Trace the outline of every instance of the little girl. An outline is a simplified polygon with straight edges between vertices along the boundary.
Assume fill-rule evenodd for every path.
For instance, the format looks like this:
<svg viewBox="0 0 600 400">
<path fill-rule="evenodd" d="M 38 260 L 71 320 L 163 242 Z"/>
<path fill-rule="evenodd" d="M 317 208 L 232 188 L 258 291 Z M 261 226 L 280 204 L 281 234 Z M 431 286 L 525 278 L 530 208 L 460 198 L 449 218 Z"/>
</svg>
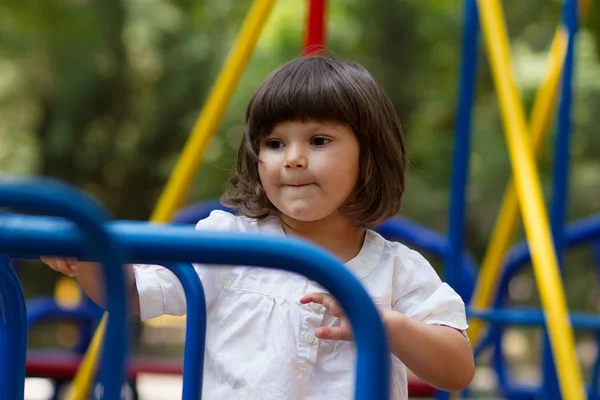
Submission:
<svg viewBox="0 0 600 400">
<path fill-rule="evenodd" d="M 392 399 L 407 399 L 407 378 L 405 365 L 420 378 L 438 388 L 451 391 L 466 389 L 475 373 L 472 350 L 464 332 L 467 328 L 464 303 L 420 254 L 396 242 L 388 241 L 370 229 L 398 212 L 404 187 L 405 151 L 400 124 L 390 100 L 372 76 L 360 65 L 327 56 L 297 58 L 270 74 L 253 96 L 247 108 L 245 133 L 238 152 L 237 171 L 222 202 L 238 210 L 238 216 L 217 210 L 196 225 L 197 230 L 249 232 L 266 235 L 293 236 L 306 239 L 333 253 L 358 277 L 380 310 L 392 351 Z M 207 316 L 204 399 L 303 399 L 353 399 L 355 350 L 349 323 L 337 302 L 312 280 L 287 271 L 239 266 L 215 267 L 195 265 L 206 294 Z M 182 315 L 186 313 L 185 298 L 181 284 L 170 271 L 161 266 L 137 265 L 125 267 L 130 280 L 133 309 L 145 320 L 163 315 Z M 77 261 L 45 257 L 43 261 L 56 270 L 75 277 L 91 298 L 103 305 L 103 288 L 99 285 L 97 265 L 80 266 Z"/>
</svg>

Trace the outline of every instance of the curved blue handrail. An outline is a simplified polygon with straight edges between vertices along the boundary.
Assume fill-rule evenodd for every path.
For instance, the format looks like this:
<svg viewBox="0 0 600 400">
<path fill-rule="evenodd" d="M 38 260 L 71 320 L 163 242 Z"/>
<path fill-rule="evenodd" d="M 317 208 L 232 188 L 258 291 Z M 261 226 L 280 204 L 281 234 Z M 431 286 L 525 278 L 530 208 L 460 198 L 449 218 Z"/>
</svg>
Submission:
<svg viewBox="0 0 600 400">
<path fill-rule="evenodd" d="M 26 346 L 27 346 L 27 325 L 25 299 L 19 282 L 15 272 L 10 265 L 9 259 L 0 254 L 0 395 L 2 399 L 23 399 L 24 395 Z"/>
<path fill-rule="evenodd" d="M 47 297 L 39 297 L 31 300 L 27 302 L 27 321 L 28 331 L 45 319 L 52 318 L 82 320 L 89 322 L 97 322 L 102 316 L 102 310 L 94 304 L 85 302 L 78 306 L 73 308 L 69 308 L 61 307 L 53 298 Z"/>
<path fill-rule="evenodd" d="M 102 368 L 101 372 L 104 398 L 119 398 L 124 377 L 124 366 L 127 341 L 122 338 L 127 338 L 125 285 L 122 270 L 122 257 L 120 247 L 103 225 L 108 219 L 108 214 L 97 203 L 74 188 L 56 181 L 47 179 L 38 179 L 26 181 L 5 181 L 0 184 L 0 206 L 23 212 L 59 216 L 71 219 L 85 235 L 85 239 L 80 248 L 103 262 L 104 279 L 112 285 L 106 285 L 106 306 L 110 313 L 107 329 L 107 337 L 111 342 L 111 348 L 104 348 L 102 355 Z M 37 255 L 55 255 L 54 251 Z M 34 243 L 27 243 L 33 247 Z"/>
<path fill-rule="evenodd" d="M 596 214 L 571 223 L 567 227 L 565 231 L 563 240 L 566 247 L 573 247 L 590 242 L 600 237 L 600 214 Z M 531 258 L 530 250 L 527 242 L 522 242 L 511 249 L 507 256 L 499 287 L 498 293 L 504 293 L 508 288 L 510 281 L 522 266 L 530 262 Z"/>
<path fill-rule="evenodd" d="M 232 208 L 225 206 L 217 199 L 211 199 L 213 200 L 202 201 L 188 206 L 176 212 L 173 216 L 171 222 L 175 224 L 194 224 L 203 219 L 207 218 L 213 210 L 218 210 L 225 211 L 236 215 L 236 210 Z"/>
<path fill-rule="evenodd" d="M 337 299 L 346 312 L 352 327 L 357 346 L 356 381 L 355 393 L 357 399 L 388 399 L 390 386 L 390 353 L 386 335 L 378 311 L 364 288 L 354 275 L 329 253 L 301 239 L 252 235 L 248 234 L 198 231 L 186 226 L 160 226 L 139 222 L 110 222 L 105 225 L 107 230 L 126 250 L 127 257 L 126 262 L 150 263 L 195 262 L 207 264 L 260 266 L 287 270 L 301 274 L 319 283 Z M 0 217 L 0 250 L 23 257 L 41 254 L 57 254 L 84 257 L 83 237 L 72 224 L 56 218 L 19 216 L 21 217 Z"/>
</svg>

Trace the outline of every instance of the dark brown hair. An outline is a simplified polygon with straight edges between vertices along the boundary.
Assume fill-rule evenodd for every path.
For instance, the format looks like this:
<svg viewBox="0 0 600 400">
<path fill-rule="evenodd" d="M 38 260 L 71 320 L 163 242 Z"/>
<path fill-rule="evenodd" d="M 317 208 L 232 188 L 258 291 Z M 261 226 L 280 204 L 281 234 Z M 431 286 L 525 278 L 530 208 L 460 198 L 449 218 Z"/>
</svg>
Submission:
<svg viewBox="0 0 600 400">
<path fill-rule="evenodd" d="M 359 175 L 354 193 L 340 209 L 342 213 L 352 219 L 357 225 L 371 227 L 396 214 L 400 206 L 404 188 L 406 159 L 404 142 L 399 120 L 392 104 L 382 88 L 366 69 L 355 63 L 328 56 L 310 56 L 293 60 L 271 73 L 253 95 L 247 108 L 245 132 L 238 151 L 236 171 L 222 200 L 225 205 L 237 209 L 240 214 L 259 219 L 265 218 L 276 210 L 267 197 L 260 181 L 258 169 L 258 155 L 260 139 L 269 134 L 278 123 L 289 121 L 328 121 L 342 123 L 351 128 L 358 140 L 360 148 Z"/>
</svg>

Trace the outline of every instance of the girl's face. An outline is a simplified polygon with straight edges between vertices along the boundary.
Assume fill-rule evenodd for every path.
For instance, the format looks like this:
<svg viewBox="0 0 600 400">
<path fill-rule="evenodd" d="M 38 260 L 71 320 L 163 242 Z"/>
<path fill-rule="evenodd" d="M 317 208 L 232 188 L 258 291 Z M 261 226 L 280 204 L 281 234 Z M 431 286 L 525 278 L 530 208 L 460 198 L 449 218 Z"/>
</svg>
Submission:
<svg viewBox="0 0 600 400">
<path fill-rule="evenodd" d="M 277 124 L 270 134 L 261 140 L 259 152 L 259 173 L 262 184 L 268 198 L 275 207 L 286 216 L 299 221 L 310 222 L 321 220 L 336 213 L 352 193 L 357 182 L 359 169 L 359 144 L 354 134 L 350 128 L 342 124 L 334 122 L 307 122 L 292 121 Z"/>
</svg>

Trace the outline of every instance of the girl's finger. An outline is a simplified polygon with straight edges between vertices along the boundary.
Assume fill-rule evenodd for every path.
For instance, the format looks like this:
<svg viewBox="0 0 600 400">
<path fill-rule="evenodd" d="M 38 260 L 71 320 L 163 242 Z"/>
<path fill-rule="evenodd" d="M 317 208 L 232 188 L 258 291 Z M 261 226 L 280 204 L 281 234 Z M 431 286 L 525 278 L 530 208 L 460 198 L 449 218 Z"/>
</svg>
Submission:
<svg viewBox="0 0 600 400">
<path fill-rule="evenodd" d="M 56 258 L 50 257 L 40 257 L 41 261 L 48 265 L 50 268 L 58 272 L 60 272 L 58 268 L 57 262 Z"/>
<path fill-rule="evenodd" d="M 331 301 L 327 307 L 333 315 L 339 318 L 340 318 L 344 316 L 344 312 L 340 305 L 339 304 L 335 299 L 331 298 Z"/>
<path fill-rule="evenodd" d="M 331 340 L 341 340 L 348 341 L 352 339 L 350 332 L 345 330 L 340 327 L 320 327 L 316 328 L 314 332 L 316 337 L 320 339 Z"/>
<path fill-rule="evenodd" d="M 300 298 L 300 303 L 303 304 L 311 303 L 312 302 L 322 304 L 323 300 L 324 293 L 309 293 Z"/>
<path fill-rule="evenodd" d="M 303 304 L 309 303 L 311 302 L 321 304 L 331 312 L 335 316 L 339 318 L 344 316 L 343 310 L 337 301 L 331 295 L 324 293 L 312 293 L 304 296 L 300 299 L 300 303 Z"/>
<path fill-rule="evenodd" d="M 65 259 L 57 259 L 56 262 L 60 272 L 64 274 L 72 277 L 75 276 L 75 268 L 70 266 L 67 260 Z"/>
</svg>

